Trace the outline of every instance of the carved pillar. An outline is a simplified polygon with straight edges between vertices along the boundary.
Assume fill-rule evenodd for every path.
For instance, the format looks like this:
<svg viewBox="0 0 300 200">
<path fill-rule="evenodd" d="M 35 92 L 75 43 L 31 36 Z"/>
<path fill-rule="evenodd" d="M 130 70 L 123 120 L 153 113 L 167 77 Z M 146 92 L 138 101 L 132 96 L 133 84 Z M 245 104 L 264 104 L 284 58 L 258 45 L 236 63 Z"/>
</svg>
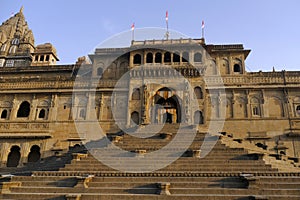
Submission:
<svg viewBox="0 0 300 200">
<path fill-rule="evenodd" d="M 55 121 L 57 116 L 58 103 L 58 99 L 57 94 L 52 94 L 51 99 L 50 107 L 48 115 L 48 119 L 51 121 Z"/>
<path fill-rule="evenodd" d="M 35 120 L 36 118 L 37 111 L 36 108 L 37 110 L 38 99 L 35 99 L 35 94 L 32 101 L 30 108 L 31 107 L 30 109 L 29 120 Z"/>
<path fill-rule="evenodd" d="M 9 119 L 12 120 L 16 119 L 18 107 L 19 107 L 18 102 L 16 99 L 16 96 L 15 96 L 12 103 L 12 107 Z"/>
<path fill-rule="evenodd" d="M 134 57 L 133 59 L 133 55 L 134 54 L 130 53 L 129 65 L 131 69 L 133 66 L 133 61 Z"/>
</svg>

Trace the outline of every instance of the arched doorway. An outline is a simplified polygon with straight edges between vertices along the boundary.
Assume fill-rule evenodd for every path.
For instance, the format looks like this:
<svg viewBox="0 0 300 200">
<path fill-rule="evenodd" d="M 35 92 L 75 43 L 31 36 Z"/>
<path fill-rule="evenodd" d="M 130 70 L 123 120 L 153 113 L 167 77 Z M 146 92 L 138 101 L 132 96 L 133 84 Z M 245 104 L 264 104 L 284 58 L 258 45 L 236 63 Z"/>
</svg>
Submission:
<svg viewBox="0 0 300 200">
<path fill-rule="evenodd" d="M 20 151 L 20 147 L 18 146 L 12 146 L 9 155 L 8 153 L 7 163 L 7 167 L 16 167 L 20 164 L 19 163 L 21 156 Z"/>
<path fill-rule="evenodd" d="M 135 111 L 131 113 L 131 124 L 134 125 L 138 125 L 139 123 L 139 113 Z"/>
<path fill-rule="evenodd" d="M 180 123 L 181 121 L 181 115 L 180 102 L 179 104 L 180 99 L 175 93 L 175 92 L 168 88 L 163 88 L 159 90 L 153 98 L 154 102 L 154 106 L 152 110 L 152 119 L 153 123 Z"/>
<path fill-rule="evenodd" d="M 41 157 L 40 151 L 40 147 L 36 145 L 33 145 L 31 148 L 30 152 L 28 156 L 28 162 L 36 162 L 40 160 L 40 155 Z"/>
<path fill-rule="evenodd" d="M 203 124 L 204 122 L 203 116 L 202 112 L 198 110 L 198 112 L 197 110 L 194 114 L 194 124 Z"/>
</svg>

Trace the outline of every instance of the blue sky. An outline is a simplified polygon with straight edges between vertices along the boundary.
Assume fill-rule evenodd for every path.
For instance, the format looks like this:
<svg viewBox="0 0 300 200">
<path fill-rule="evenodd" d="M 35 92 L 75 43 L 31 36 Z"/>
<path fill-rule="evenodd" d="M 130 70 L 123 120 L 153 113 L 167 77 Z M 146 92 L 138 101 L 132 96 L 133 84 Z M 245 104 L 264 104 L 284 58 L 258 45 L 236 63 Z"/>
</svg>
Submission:
<svg viewBox="0 0 300 200">
<path fill-rule="evenodd" d="M 21 6 L 24 5 L 24 13 L 29 26 L 33 31 L 37 45 L 50 41 L 56 48 L 62 63 L 74 63 L 78 57 L 86 55 L 94 49 L 97 44 L 112 36 L 121 32 L 130 30 L 131 23 L 135 22 L 136 28 L 151 27 L 165 27 L 165 11 L 169 11 L 169 25 L 171 29 L 178 31 L 192 38 L 201 38 L 201 21 L 205 19 L 205 38 L 207 44 L 226 44 L 243 43 L 245 48 L 253 50 L 246 61 L 247 71 L 271 71 L 273 66 L 278 70 L 300 70 L 300 10 L 300 0 L 253 0 L 249 1 L 237 0 L 187 0 L 183 1 L 159 0 L 144 1 L 138 0 L 117 1 L 113 0 L 108 1 L 90 0 L 81 1 L 77 0 L 53 0 L 49 1 L 31 0 L 0 0 L 0 21 L 2 22 L 11 16 L 12 12 L 17 13 Z"/>
</svg>

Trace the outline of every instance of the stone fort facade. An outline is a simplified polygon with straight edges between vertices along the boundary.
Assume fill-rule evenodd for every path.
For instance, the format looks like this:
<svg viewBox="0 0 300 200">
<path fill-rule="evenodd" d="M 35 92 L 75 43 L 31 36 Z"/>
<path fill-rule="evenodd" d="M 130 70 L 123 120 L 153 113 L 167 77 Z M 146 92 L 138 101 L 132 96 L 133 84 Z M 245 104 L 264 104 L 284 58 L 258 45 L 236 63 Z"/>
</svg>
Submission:
<svg viewBox="0 0 300 200">
<path fill-rule="evenodd" d="M 116 122 L 127 128 L 138 125 L 170 123 L 183 123 L 195 126 L 202 132 L 209 131 L 209 125 L 212 121 L 217 122 L 225 119 L 224 126 L 220 132 L 228 133 L 237 140 L 246 140 L 264 148 L 275 154 L 282 154 L 300 158 L 300 71 L 246 72 L 245 61 L 250 51 L 239 44 L 225 45 L 216 45 L 206 44 L 204 39 L 194 39 L 132 41 L 131 46 L 124 48 L 100 48 L 95 50 L 94 54 L 89 55 L 90 61 L 81 57 L 74 65 L 57 65 L 58 58 L 55 48 L 50 43 L 35 45 L 33 33 L 29 28 L 21 9 L 20 12 L 11 17 L 0 26 L 0 85 L 1 89 L 0 108 L 0 167 L 16 167 L 67 151 L 71 147 L 88 142 L 79 137 L 74 122 L 87 127 L 96 120 L 101 126 L 104 133 L 114 133 L 120 130 Z M 219 92 L 222 85 L 223 92 Z"/>
</svg>

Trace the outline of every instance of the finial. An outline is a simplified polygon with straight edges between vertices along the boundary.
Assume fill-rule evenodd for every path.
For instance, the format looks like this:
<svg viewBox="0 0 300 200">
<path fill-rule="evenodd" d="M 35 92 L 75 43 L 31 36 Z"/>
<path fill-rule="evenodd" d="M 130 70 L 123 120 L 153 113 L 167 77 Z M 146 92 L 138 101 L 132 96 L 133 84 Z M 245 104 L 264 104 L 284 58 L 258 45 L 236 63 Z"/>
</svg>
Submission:
<svg viewBox="0 0 300 200">
<path fill-rule="evenodd" d="M 21 7 L 19 12 L 22 13 L 23 13 L 24 6 Z"/>
<path fill-rule="evenodd" d="M 275 72 L 275 67 L 273 65 L 273 72 Z"/>
</svg>

